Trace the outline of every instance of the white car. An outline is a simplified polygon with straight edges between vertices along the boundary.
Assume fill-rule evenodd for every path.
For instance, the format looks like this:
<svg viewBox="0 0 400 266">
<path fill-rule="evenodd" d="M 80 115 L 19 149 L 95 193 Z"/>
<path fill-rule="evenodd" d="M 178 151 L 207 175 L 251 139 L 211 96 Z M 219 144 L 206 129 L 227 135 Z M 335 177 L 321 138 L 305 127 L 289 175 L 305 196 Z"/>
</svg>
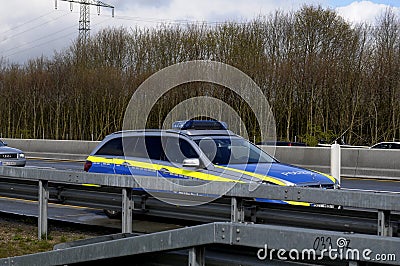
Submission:
<svg viewBox="0 0 400 266">
<path fill-rule="evenodd" d="M 18 166 L 22 167 L 25 166 L 26 162 L 25 154 L 20 150 L 15 148 L 9 147 L 8 147 L 6 143 L 0 140 L 0 165 L 5 166 Z"/>
<path fill-rule="evenodd" d="M 400 149 L 400 142 L 382 142 L 378 143 L 370 147 L 372 149 Z"/>
</svg>

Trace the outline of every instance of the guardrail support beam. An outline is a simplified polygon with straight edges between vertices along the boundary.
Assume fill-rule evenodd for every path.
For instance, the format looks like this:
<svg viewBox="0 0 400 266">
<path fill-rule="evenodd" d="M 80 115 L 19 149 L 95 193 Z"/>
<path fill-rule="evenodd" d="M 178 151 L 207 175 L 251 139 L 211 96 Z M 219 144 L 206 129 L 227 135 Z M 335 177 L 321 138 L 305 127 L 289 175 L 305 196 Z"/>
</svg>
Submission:
<svg viewBox="0 0 400 266">
<path fill-rule="evenodd" d="M 39 206 L 38 227 L 38 238 L 39 240 L 46 239 L 47 241 L 48 227 L 48 200 L 49 196 L 48 181 L 43 180 L 39 180 L 39 198 L 38 196 Z"/>
<path fill-rule="evenodd" d="M 132 189 L 130 188 L 123 188 L 122 191 L 122 233 L 132 233 L 132 208 L 133 204 L 132 197 Z"/>
<path fill-rule="evenodd" d="M 205 264 L 205 248 L 203 247 L 193 247 L 189 249 L 189 261 L 188 265 L 191 266 L 204 266 Z"/>
<path fill-rule="evenodd" d="M 393 236 L 393 232 L 390 221 L 390 211 L 379 210 L 378 213 L 378 232 L 377 232 L 379 236 Z"/>
<path fill-rule="evenodd" d="M 340 145 L 335 142 L 331 147 L 331 175 L 336 179 L 339 184 L 341 183 L 341 176 L 340 178 L 341 172 L 341 149 Z"/>
<path fill-rule="evenodd" d="M 244 211 L 243 202 L 241 198 L 232 197 L 231 200 L 231 222 L 244 222 Z"/>
</svg>

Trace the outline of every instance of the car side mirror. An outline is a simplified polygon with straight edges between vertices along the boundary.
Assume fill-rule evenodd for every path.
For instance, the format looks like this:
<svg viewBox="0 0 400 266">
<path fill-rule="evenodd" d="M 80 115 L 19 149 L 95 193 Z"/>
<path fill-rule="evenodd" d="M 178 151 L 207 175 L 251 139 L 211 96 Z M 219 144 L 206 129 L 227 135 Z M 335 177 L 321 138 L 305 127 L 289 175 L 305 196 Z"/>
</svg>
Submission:
<svg viewBox="0 0 400 266">
<path fill-rule="evenodd" d="M 188 159 L 184 159 L 183 163 L 183 167 L 187 167 L 198 168 L 200 167 L 200 160 L 197 158 L 186 158 Z"/>
</svg>

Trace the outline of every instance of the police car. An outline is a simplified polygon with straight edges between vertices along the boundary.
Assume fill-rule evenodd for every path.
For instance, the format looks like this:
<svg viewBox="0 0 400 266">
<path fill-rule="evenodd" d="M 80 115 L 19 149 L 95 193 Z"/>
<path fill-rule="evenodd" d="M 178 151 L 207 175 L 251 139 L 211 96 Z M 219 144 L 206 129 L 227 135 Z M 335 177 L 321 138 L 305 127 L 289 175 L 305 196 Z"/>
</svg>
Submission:
<svg viewBox="0 0 400 266">
<path fill-rule="evenodd" d="M 88 172 L 149 176 L 156 176 L 170 178 L 194 179 L 206 182 L 210 181 L 229 182 L 256 182 L 282 186 L 303 186 L 333 189 L 338 187 L 338 183 L 332 176 L 286 164 L 281 163 L 258 147 L 227 129 L 227 125 L 223 122 L 211 120 L 189 120 L 174 122 L 172 130 L 138 130 L 117 132 L 109 135 L 98 145 L 88 157 L 83 169 Z M 310 205 L 309 203 L 297 203 L 285 201 L 264 199 L 256 199 L 262 201 L 276 203 Z"/>
</svg>

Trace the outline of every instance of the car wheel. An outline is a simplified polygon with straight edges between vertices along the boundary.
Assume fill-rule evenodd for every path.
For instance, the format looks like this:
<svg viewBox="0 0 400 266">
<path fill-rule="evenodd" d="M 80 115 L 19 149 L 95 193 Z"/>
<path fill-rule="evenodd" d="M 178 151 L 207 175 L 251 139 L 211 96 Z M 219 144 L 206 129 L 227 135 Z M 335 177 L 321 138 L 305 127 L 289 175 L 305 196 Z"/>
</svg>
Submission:
<svg viewBox="0 0 400 266">
<path fill-rule="evenodd" d="M 108 218 L 112 219 L 116 219 L 121 218 L 122 214 L 122 212 L 117 210 L 113 210 L 105 209 L 102 211 L 105 213 Z"/>
</svg>

